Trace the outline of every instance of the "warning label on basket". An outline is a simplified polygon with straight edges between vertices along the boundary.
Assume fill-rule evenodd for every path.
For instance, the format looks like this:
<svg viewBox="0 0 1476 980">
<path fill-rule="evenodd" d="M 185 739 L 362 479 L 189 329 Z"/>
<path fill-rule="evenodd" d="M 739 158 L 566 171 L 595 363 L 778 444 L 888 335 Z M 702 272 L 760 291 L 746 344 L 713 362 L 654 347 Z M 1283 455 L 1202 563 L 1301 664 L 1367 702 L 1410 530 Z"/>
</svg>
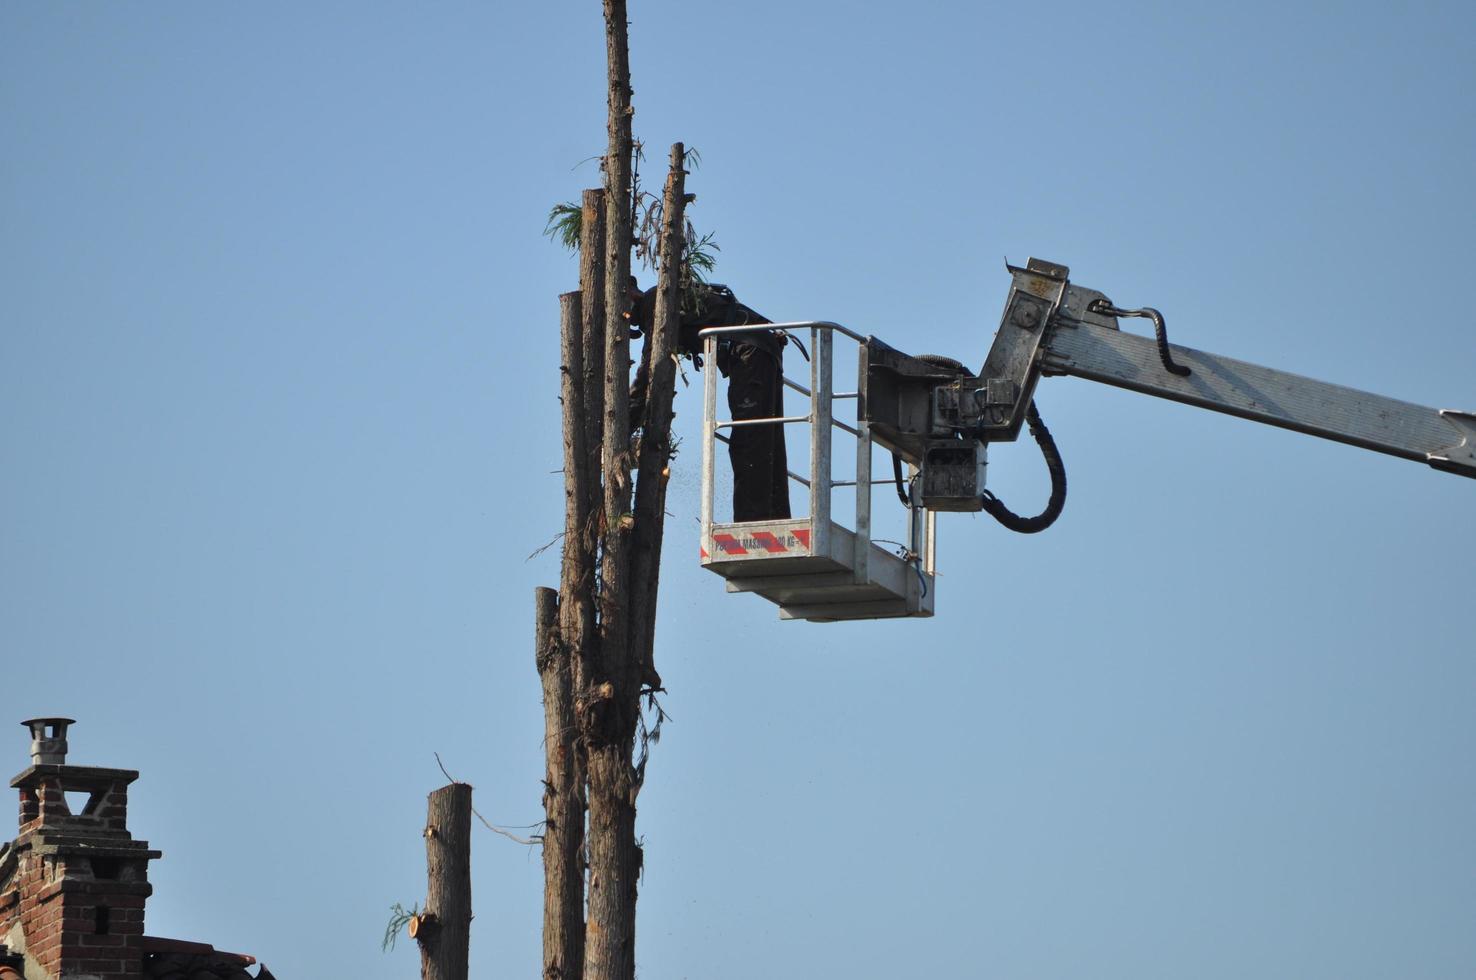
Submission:
<svg viewBox="0 0 1476 980">
<path fill-rule="evenodd" d="M 810 531 L 806 528 L 794 528 L 780 527 L 772 530 L 757 528 L 731 532 L 714 533 L 712 537 L 714 547 L 719 554 L 726 556 L 737 556 L 775 554 L 805 555 L 810 553 Z"/>
</svg>

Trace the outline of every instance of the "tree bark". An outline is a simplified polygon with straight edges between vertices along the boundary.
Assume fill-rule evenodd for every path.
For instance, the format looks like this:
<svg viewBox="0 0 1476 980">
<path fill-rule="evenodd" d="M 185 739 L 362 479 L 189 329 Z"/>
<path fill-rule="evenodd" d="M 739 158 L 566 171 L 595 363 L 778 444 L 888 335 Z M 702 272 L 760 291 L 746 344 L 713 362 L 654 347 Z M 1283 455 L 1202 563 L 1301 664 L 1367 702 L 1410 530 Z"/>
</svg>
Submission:
<svg viewBox="0 0 1476 980">
<path fill-rule="evenodd" d="M 582 310 L 582 292 L 576 291 L 560 295 L 561 329 L 561 388 L 565 515 L 564 545 L 561 564 L 559 628 L 565 649 L 581 661 L 586 657 L 595 632 L 594 579 L 596 544 L 594 525 L 599 458 L 589 452 L 590 427 L 586 402 L 588 392 L 585 337 Z"/>
<path fill-rule="evenodd" d="M 628 567 L 628 546 L 633 520 L 629 512 L 631 492 L 630 475 L 628 391 L 630 377 L 629 338 L 631 222 L 631 166 L 632 144 L 626 8 L 625 0 L 604 0 L 607 49 L 608 95 L 608 148 L 604 159 L 606 220 L 605 257 L 605 360 L 602 467 L 604 482 L 604 543 L 601 567 L 601 664 L 595 692 L 605 683 L 623 693 L 625 680 Z M 622 717 L 604 717 L 614 727 L 601 739 L 608 740 L 621 726 Z"/>
<path fill-rule="evenodd" d="M 422 980 L 468 980 L 469 932 L 471 917 L 470 845 L 472 786 L 454 782 L 429 794 L 427 824 L 424 834 L 426 840 L 428 883 L 426 904 L 414 935 L 420 947 Z"/>
<path fill-rule="evenodd" d="M 632 530 L 628 409 L 629 361 L 628 316 L 631 241 L 631 113 L 625 0 L 605 0 L 608 97 L 608 147 L 605 159 L 605 363 L 603 420 L 604 530 L 599 606 L 601 651 L 595 670 L 581 693 L 580 723 L 587 764 L 589 875 L 584 974 L 587 980 L 633 980 L 636 891 L 640 860 L 635 838 L 634 773 L 630 755 L 638 713 L 638 676 L 628 650 L 629 543 Z"/>
<path fill-rule="evenodd" d="M 605 197 L 603 189 L 588 189 L 583 192 L 581 221 L 580 286 L 582 297 L 582 345 L 584 353 L 584 386 L 586 437 L 589 513 L 593 515 L 599 512 L 602 498 L 600 476 L 603 439 L 605 344 Z M 588 545 L 593 552 L 596 542 L 591 538 Z"/>
<path fill-rule="evenodd" d="M 582 419 L 577 419 L 569 401 L 565 401 L 565 427 L 581 423 L 585 428 L 585 468 L 582 474 L 586 519 L 576 539 L 566 539 L 565 547 L 577 550 L 578 580 L 561 582 L 561 598 L 565 611 L 578 625 L 576 633 L 566 633 L 569 647 L 575 656 L 575 697 L 581 697 L 595 671 L 593 665 L 599 651 L 595 581 L 603 511 L 602 468 L 605 398 L 606 343 L 605 302 L 605 192 L 600 189 L 590 189 L 583 192 L 581 223 L 580 279 L 581 314 L 578 344 L 582 359 Z M 564 345 L 566 368 L 572 358 L 571 339 L 565 330 Z"/>
<path fill-rule="evenodd" d="M 564 655 L 572 659 L 573 697 L 582 689 L 597 643 L 595 571 L 597 559 L 597 516 L 599 505 L 600 444 L 589 445 L 591 430 L 598 434 L 598 425 L 591 426 L 587 401 L 591 391 L 600 392 L 600 386 L 590 387 L 586 328 L 588 324 L 582 309 L 583 291 L 561 294 L 561 386 L 565 511 L 565 525 L 559 594 L 559 627 Z M 582 784 L 582 766 L 577 770 Z"/>
<path fill-rule="evenodd" d="M 684 241 L 685 179 L 683 144 L 672 145 L 663 203 L 655 316 L 649 332 L 650 339 L 644 429 L 639 453 L 635 511 L 636 530 L 632 558 L 629 634 L 630 655 L 638 662 L 642 681 L 654 689 L 661 685 L 654 663 L 654 638 L 659 571 L 671 450 L 671 432 L 679 320 L 679 274 Z"/>
<path fill-rule="evenodd" d="M 585 941 L 586 945 L 585 980 L 633 980 L 635 969 L 634 949 L 637 890 L 641 859 L 635 840 L 634 772 L 630 759 L 630 742 L 591 748 L 588 761 L 589 821 L 589 898 Z"/>
<path fill-rule="evenodd" d="M 543 862 L 544 866 L 543 980 L 575 980 L 582 976 L 584 932 L 583 923 L 584 881 L 583 845 L 584 823 L 583 773 L 579 753 L 575 720 L 572 658 L 556 627 L 561 603 L 553 589 L 535 589 L 536 661 L 542 683 L 545 720 L 545 750 Z"/>
</svg>

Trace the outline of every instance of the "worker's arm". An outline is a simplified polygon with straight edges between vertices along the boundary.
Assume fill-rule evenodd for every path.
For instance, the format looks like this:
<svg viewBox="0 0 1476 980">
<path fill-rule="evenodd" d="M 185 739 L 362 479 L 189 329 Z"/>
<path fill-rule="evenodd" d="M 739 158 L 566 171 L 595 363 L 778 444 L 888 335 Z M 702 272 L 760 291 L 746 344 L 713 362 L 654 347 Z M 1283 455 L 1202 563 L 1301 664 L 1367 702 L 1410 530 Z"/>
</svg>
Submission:
<svg viewBox="0 0 1476 980">
<path fill-rule="evenodd" d="M 631 309 L 628 315 L 628 322 L 632 331 L 632 339 L 649 330 L 655 320 L 655 311 L 657 287 L 653 287 L 648 290 L 637 292 L 633 298 Z"/>
</svg>

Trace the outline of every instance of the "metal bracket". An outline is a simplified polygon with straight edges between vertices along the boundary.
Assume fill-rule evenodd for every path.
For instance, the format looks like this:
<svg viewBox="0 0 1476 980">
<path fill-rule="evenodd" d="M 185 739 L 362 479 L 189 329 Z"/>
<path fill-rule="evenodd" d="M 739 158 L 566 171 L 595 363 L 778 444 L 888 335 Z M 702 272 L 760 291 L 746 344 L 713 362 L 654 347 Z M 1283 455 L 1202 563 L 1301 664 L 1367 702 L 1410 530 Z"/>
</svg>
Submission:
<svg viewBox="0 0 1476 980">
<path fill-rule="evenodd" d="M 974 434 L 983 441 L 1012 441 L 1018 437 L 1039 376 L 1039 356 L 1067 290 L 1069 271 L 1066 266 L 1031 258 L 1025 268 L 1008 267 L 1013 277 L 1013 283 L 999 329 L 980 375 L 987 405 L 990 409 L 980 421 Z M 995 399 L 1008 392 L 1009 404 L 995 405 Z"/>
<path fill-rule="evenodd" d="M 1460 439 L 1458 443 L 1427 455 L 1426 460 L 1431 467 L 1469 477 L 1476 477 L 1476 414 L 1454 410 L 1440 410 L 1439 415 L 1456 429 Z"/>
</svg>

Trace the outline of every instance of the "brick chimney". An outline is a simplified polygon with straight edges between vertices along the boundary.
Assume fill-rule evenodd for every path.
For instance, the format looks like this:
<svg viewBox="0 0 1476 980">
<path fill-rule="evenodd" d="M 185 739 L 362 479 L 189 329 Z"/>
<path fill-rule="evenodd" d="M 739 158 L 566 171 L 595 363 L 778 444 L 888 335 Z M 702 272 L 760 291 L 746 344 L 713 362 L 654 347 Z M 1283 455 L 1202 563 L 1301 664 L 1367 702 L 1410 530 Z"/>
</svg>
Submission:
<svg viewBox="0 0 1476 980">
<path fill-rule="evenodd" d="M 144 905 L 153 888 L 147 881 L 148 862 L 163 855 L 132 837 L 127 828 L 127 786 L 139 777 L 137 771 L 68 765 L 66 731 L 74 721 L 64 718 L 35 718 L 22 723 L 30 730 L 32 764 L 10 781 L 20 794 L 19 834 L 9 848 L 0 852 L 0 943 L 24 957 L 25 980 L 133 980 L 142 976 Z M 79 805 L 75 814 L 66 797 L 70 792 Z"/>
</svg>

